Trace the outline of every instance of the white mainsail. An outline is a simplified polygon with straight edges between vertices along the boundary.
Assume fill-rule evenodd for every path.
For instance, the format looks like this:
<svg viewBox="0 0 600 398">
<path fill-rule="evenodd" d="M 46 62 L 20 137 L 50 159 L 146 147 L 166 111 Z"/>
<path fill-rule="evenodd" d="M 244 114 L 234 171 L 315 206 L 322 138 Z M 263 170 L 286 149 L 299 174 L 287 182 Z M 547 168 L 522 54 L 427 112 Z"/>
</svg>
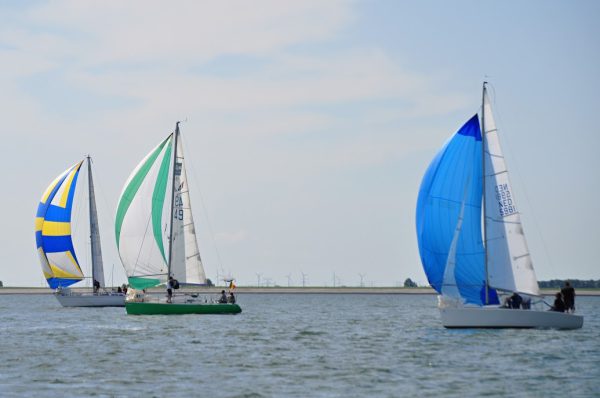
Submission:
<svg viewBox="0 0 600 398">
<path fill-rule="evenodd" d="M 498 289 L 536 295 L 540 294 L 537 280 L 523 230 L 519 213 L 517 209 L 506 165 L 502 151 L 487 91 L 484 86 L 483 99 L 483 123 L 482 128 L 484 135 L 484 169 L 485 221 L 488 279 L 490 286 Z"/>
<path fill-rule="evenodd" d="M 171 270 L 174 277 L 180 281 L 190 284 L 202 284 L 206 283 L 206 279 L 202 264 L 198 246 L 193 218 L 189 193 L 189 188 L 184 158 L 183 148 L 181 139 L 178 137 L 177 144 L 175 168 L 174 176 L 175 180 L 174 187 L 175 191 L 173 209 L 173 237 L 172 242 L 173 248 L 172 253 Z"/>
<path fill-rule="evenodd" d="M 104 288 L 105 284 L 103 265 L 99 228 L 93 181 L 91 167 L 91 159 L 89 155 L 87 158 L 88 164 L 88 186 L 90 227 L 91 249 L 92 275 L 93 279 L 99 282 L 100 286 Z"/>
</svg>

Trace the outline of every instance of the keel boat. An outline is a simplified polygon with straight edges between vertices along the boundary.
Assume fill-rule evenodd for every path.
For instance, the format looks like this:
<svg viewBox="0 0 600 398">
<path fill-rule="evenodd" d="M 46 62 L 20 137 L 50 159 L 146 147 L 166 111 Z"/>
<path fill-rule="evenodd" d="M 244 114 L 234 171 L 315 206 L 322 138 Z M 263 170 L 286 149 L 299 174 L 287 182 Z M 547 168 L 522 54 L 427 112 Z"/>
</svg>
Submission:
<svg viewBox="0 0 600 398">
<path fill-rule="evenodd" d="M 88 155 L 84 160 L 69 168 L 57 177 L 48 187 L 43 194 L 38 207 L 35 220 L 35 233 L 36 245 L 44 277 L 51 288 L 56 289 L 54 295 L 63 307 L 124 307 L 126 296 L 122 293 L 105 290 L 105 284 L 99 228 L 96 206 L 91 164 L 91 159 Z M 87 161 L 88 190 L 89 226 L 91 249 L 91 277 L 93 281 L 93 291 L 80 293 L 73 291 L 68 287 L 86 278 L 83 273 L 73 245 L 71 216 L 75 198 L 75 193 L 79 174 L 85 161 Z"/>
<path fill-rule="evenodd" d="M 234 303 L 218 303 L 214 299 L 202 297 L 197 294 L 176 294 L 170 298 L 164 294 L 156 296 L 145 292 L 147 288 L 167 284 L 170 277 L 185 286 L 206 285 L 206 278 L 198 247 L 195 224 L 193 220 L 183 148 L 180 135 L 179 122 L 177 122 L 175 131 L 159 143 L 135 168 L 125 183 L 118 204 L 115 225 L 115 234 L 120 258 L 127 275 L 130 288 L 127 293 L 126 310 L 128 314 L 137 315 L 200 314 L 235 314 L 241 312 L 241 307 Z"/>
<path fill-rule="evenodd" d="M 421 182 L 416 209 L 416 228 L 421 261 L 430 284 L 439 294 L 439 309 L 443 326 L 447 328 L 540 328 L 577 329 L 583 326 L 583 317 L 572 313 L 548 311 L 546 307 L 529 309 L 510 309 L 500 306 L 498 295 L 515 293 L 535 300 L 541 296 L 522 224 L 499 139 L 499 134 L 494 121 L 486 83 L 483 84 L 482 114 L 473 116 L 450 138 L 431 162 Z"/>
</svg>

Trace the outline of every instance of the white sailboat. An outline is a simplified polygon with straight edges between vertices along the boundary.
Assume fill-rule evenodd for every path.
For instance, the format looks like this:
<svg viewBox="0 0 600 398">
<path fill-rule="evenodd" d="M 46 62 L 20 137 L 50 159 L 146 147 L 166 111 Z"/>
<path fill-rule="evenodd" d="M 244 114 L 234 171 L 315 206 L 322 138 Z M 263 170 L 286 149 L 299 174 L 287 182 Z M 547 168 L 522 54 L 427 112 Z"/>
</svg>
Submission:
<svg viewBox="0 0 600 398">
<path fill-rule="evenodd" d="M 78 178 L 84 159 L 71 167 L 57 177 L 48 187 L 43 194 L 36 213 L 35 228 L 36 244 L 43 273 L 50 287 L 56 290 L 54 295 L 64 307 L 91 307 L 124 306 L 125 294 L 106 290 L 105 285 L 99 229 L 91 167 L 91 158 L 87 155 L 89 221 L 90 227 L 92 280 L 98 287 L 91 292 L 80 293 L 72 291 L 69 286 L 80 281 L 85 278 L 76 255 L 71 233 L 71 215 L 75 197 L 75 192 Z"/>
<path fill-rule="evenodd" d="M 541 296 L 532 262 L 499 140 L 486 87 L 484 82 L 482 103 L 481 130 L 477 115 L 470 119 L 444 146 L 431 163 L 422 181 L 417 204 L 417 232 L 422 263 L 431 285 L 440 293 L 439 306 L 443 326 L 449 328 L 545 328 L 574 329 L 583 327 L 583 317 L 575 314 L 531 309 L 508 309 L 500 307 L 497 293 L 516 293 L 530 297 Z M 483 213 L 483 232 L 481 219 Z"/>
<path fill-rule="evenodd" d="M 175 131 L 158 144 L 135 168 L 125 183 L 118 204 L 115 225 L 115 235 L 120 257 L 131 287 L 126 302 L 127 313 L 137 315 L 170 314 L 229 314 L 242 312 L 240 306 L 234 303 L 222 304 L 214 303 L 197 295 L 178 294 L 168 300 L 163 294 L 159 297 L 142 292 L 147 288 L 167 283 L 170 276 L 185 285 L 206 285 L 206 278 L 197 243 L 195 226 L 192 214 L 188 182 L 178 121 Z"/>
</svg>

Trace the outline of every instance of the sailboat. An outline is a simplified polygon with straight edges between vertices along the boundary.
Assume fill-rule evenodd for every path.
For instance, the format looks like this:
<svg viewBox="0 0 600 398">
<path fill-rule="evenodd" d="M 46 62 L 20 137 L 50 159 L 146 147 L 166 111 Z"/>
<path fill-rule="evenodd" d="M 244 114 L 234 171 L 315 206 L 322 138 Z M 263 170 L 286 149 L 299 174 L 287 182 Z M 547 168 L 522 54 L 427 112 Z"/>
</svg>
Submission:
<svg viewBox="0 0 600 398">
<path fill-rule="evenodd" d="M 88 307 L 125 306 L 125 294 L 105 290 L 104 274 L 99 229 L 91 167 L 91 159 L 89 155 L 86 158 L 66 170 L 53 180 L 44 192 L 38 206 L 35 221 L 35 233 L 36 245 L 43 273 L 49 286 L 56 290 L 54 295 L 64 307 Z M 91 246 L 91 252 L 92 276 L 95 287 L 93 292 L 79 293 L 72 292 L 69 286 L 80 281 L 85 278 L 76 255 L 71 233 L 71 215 L 75 197 L 75 192 L 79 174 L 85 160 L 87 160 L 88 182 L 88 200 Z"/>
<path fill-rule="evenodd" d="M 531 309 L 507 309 L 500 305 L 498 295 L 515 293 L 533 299 L 542 297 L 539 288 L 503 154 L 487 91 L 487 83 L 483 84 L 481 127 L 477 114 L 468 120 L 445 144 L 430 164 L 421 182 L 416 209 L 416 228 L 421 261 L 430 284 L 439 294 L 439 308 L 443 326 L 447 328 L 542 328 L 575 329 L 583 327 L 583 317 L 577 314 Z"/>
<path fill-rule="evenodd" d="M 196 233 L 192 212 L 182 143 L 180 137 L 179 122 L 177 122 L 175 131 L 159 143 L 135 168 L 125 183 L 118 203 L 115 225 L 115 236 L 120 257 L 128 278 L 129 288 L 125 306 L 128 314 L 141 315 L 164 314 L 233 314 L 242 312 L 240 306 L 234 303 L 221 304 L 200 298 L 197 294 L 177 294 L 171 299 L 162 296 L 158 297 L 144 292 L 147 288 L 166 284 L 170 276 L 183 285 L 206 285 L 206 279 L 196 239 Z"/>
</svg>

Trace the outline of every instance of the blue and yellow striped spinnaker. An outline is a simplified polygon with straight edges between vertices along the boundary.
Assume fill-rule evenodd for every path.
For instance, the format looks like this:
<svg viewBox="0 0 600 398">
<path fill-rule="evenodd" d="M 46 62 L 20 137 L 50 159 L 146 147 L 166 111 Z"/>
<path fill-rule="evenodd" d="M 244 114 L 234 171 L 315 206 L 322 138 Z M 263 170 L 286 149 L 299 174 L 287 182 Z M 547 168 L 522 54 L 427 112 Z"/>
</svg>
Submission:
<svg viewBox="0 0 600 398">
<path fill-rule="evenodd" d="M 68 169 L 57 177 L 48 187 L 43 194 L 38 207 L 35 220 L 35 236 L 37 249 L 44 276 L 51 288 L 66 287 L 83 279 L 83 275 L 74 250 L 71 233 L 71 213 L 77 179 L 83 160 Z"/>
</svg>

